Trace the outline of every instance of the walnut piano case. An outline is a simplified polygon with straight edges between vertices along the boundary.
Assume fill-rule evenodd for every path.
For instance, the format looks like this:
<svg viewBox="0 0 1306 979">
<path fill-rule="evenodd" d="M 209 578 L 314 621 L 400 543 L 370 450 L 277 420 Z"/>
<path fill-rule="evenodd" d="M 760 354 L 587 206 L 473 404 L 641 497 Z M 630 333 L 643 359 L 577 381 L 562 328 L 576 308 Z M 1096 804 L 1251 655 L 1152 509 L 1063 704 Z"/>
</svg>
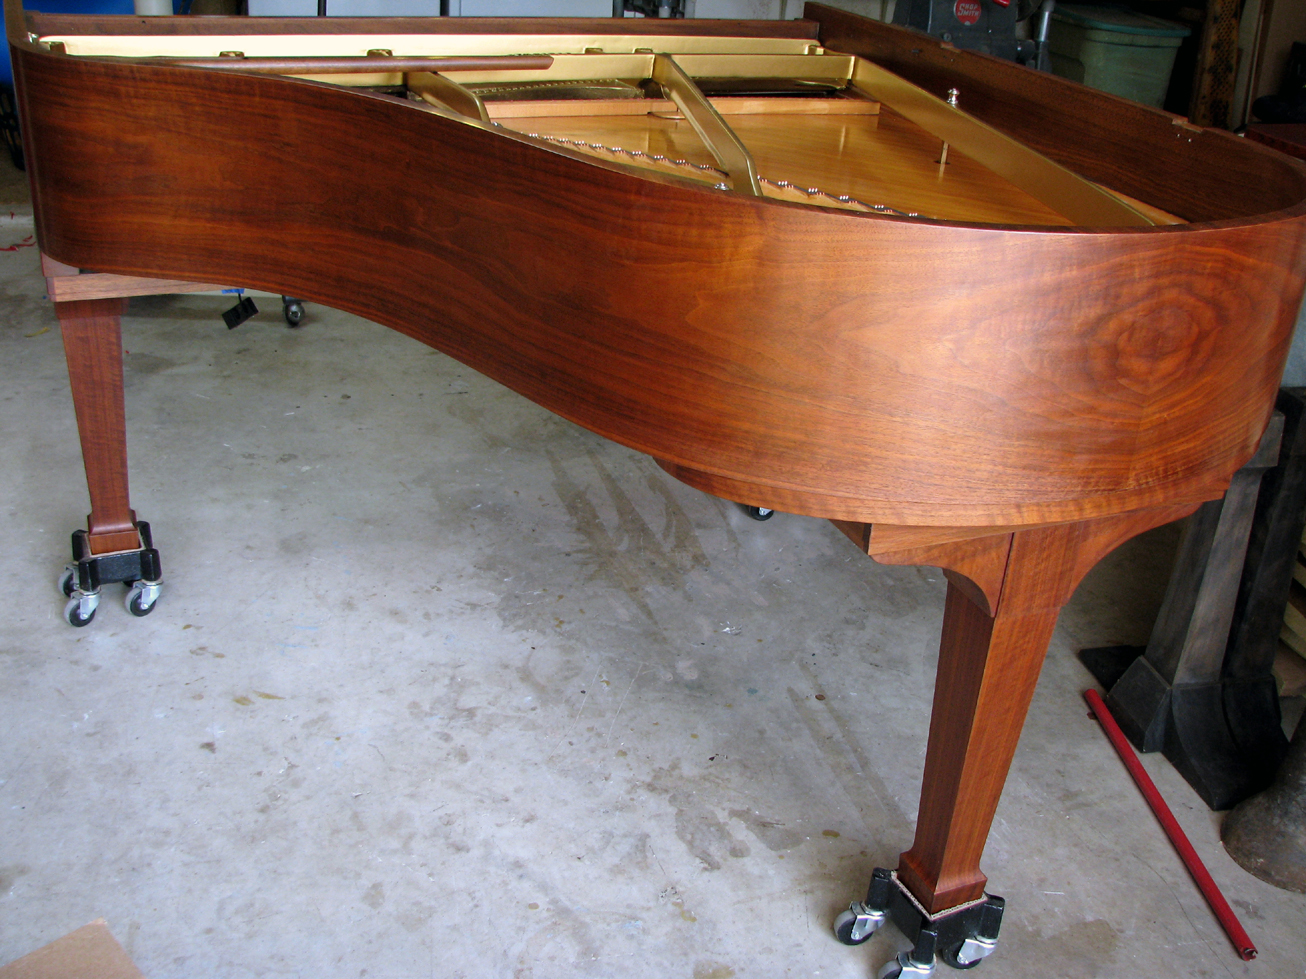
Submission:
<svg viewBox="0 0 1306 979">
<path fill-rule="evenodd" d="M 991 923 L 946 931 L 986 900 L 979 859 L 1058 612 L 1086 570 L 1120 541 L 1218 497 L 1255 448 L 1271 410 L 1303 289 L 1306 169 L 1265 149 L 1083 87 L 814 4 L 801 22 L 139 19 L 28 15 L 6 3 L 41 246 L 53 264 L 119 276 L 235 283 L 329 304 L 386 324 L 443 351 L 562 416 L 653 457 L 676 478 L 742 503 L 829 518 L 878 561 L 943 566 L 950 583 L 916 842 L 887 880 L 948 938 L 940 954 L 961 964 L 987 952 Z M 143 547 L 128 499 L 116 298 L 60 302 L 92 500 L 87 558 Z M 840 937 L 866 937 L 875 901 L 858 903 Z"/>
</svg>

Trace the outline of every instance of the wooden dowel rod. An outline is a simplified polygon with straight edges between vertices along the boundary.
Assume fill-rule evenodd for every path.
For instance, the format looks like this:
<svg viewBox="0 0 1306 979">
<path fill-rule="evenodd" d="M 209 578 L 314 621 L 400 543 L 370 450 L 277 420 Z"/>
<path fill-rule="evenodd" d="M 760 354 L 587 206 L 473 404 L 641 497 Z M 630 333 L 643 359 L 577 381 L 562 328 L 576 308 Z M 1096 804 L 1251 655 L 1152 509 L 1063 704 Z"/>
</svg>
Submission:
<svg viewBox="0 0 1306 979">
<path fill-rule="evenodd" d="M 140 59 L 147 63 L 271 74 L 333 74 L 422 71 L 441 72 L 467 70 L 546 70 L 553 64 L 553 57 L 546 55 L 513 55 L 509 56 L 415 56 L 299 57 L 234 57 Z"/>
<path fill-rule="evenodd" d="M 1104 731 L 1142 793 L 1199 889 L 1241 958 L 1246 962 L 1256 958 L 1257 950 L 1149 776 L 1100 695 L 1090 688 L 1084 695 Z"/>
</svg>

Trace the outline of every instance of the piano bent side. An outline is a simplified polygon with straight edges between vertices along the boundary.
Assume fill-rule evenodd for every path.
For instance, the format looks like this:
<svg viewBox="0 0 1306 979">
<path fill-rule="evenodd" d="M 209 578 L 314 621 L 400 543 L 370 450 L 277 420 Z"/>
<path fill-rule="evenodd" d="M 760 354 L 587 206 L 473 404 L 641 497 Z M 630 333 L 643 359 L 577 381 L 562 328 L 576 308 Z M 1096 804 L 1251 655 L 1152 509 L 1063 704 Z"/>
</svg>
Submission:
<svg viewBox="0 0 1306 979">
<path fill-rule="evenodd" d="M 1253 451 L 1269 416 L 1303 289 L 1306 169 L 1257 147 L 1202 133 L 1190 153 L 1160 139 L 1195 139 L 1157 112 L 1137 118 L 1142 150 L 1114 139 L 1039 150 L 1190 223 L 1156 228 L 1063 228 L 969 224 L 837 211 L 724 191 L 661 173 L 639 174 L 497 126 L 306 80 L 53 54 L 24 37 L 16 0 L 6 2 L 42 249 L 61 263 L 121 275 L 236 282 L 322 302 L 381 322 L 440 349 L 566 418 L 652 456 L 683 481 L 742 502 L 831 518 L 877 560 L 944 566 L 950 581 L 917 837 L 897 874 L 929 913 L 951 910 L 983 896 L 979 858 L 1058 612 L 1084 573 L 1117 543 L 1218 496 Z M 125 454 L 95 453 L 119 436 L 121 392 L 114 309 L 60 303 L 76 393 L 105 401 L 82 424 L 90 484 L 112 482 L 121 513 L 100 550 L 115 549 L 136 522 L 126 502 Z M 1005 121 L 1003 104 L 1060 82 L 953 50 L 940 63 L 919 36 L 813 6 L 823 43 L 855 54 L 872 52 L 926 84 L 974 82 L 976 109 Z M 1119 100 L 1074 88 L 1080 111 L 1112 113 Z M 1255 176 L 1215 203 L 1211 186 L 1221 170 Z M 1151 151 L 1167 173 L 1135 176 L 1120 161 Z M 206 18 L 205 32 L 253 29 Z"/>
</svg>

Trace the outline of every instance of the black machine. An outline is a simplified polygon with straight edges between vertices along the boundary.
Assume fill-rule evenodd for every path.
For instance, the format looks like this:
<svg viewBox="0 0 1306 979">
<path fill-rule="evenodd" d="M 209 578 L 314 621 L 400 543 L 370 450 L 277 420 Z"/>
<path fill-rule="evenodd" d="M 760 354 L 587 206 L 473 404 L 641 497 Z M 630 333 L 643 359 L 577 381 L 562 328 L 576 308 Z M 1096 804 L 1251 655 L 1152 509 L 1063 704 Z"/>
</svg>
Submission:
<svg viewBox="0 0 1306 979">
<path fill-rule="evenodd" d="M 982 52 L 1044 70 L 1048 69 L 1047 36 L 1054 0 L 1045 0 L 1035 12 L 1033 0 L 902 0 L 898 0 L 891 22 L 931 34 L 960 48 Z M 1030 18 L 1027 38 L 1020 37 L 1017 24 Z"/>
<path fill-rule="evenodd" d="M 628 11 L 640 14 L 647 18 L 683 18 L 685 14 L 685 0 L 614 0 L 613 7 L 613 17 L 622 17 Z"/>
</svg>

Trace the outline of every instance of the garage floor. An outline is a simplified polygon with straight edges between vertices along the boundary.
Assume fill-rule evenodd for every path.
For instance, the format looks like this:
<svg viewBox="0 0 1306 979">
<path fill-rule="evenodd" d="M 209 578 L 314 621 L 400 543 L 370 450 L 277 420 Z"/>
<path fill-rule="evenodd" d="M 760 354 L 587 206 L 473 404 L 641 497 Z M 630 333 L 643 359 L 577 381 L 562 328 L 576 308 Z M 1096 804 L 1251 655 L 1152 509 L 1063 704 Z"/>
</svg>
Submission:
<svg viewBox="0 0 1306 979">
<path fill-rule="evenodd" d="M 162 551 L 167 587 L 154 615 L 136 620 L 113 598 L 84 630 L 65 625 L 54 581 L 88 505 L 56 322 L 30 247 L 0 252 L 0 492 L 5 610 L 0 619 L 0 963 L 13 959 L 101 915 L 150 979 L 169 977 L 868 977 L 901 946 L 889 929 L 857 949 L 835 943 L 830 920 L 911 842 L 945 585 L 936 570 L 876 566 L 824 521 L 781 514 L 767 524 L 673 481 L 648 460 L 562 421 L 440 355 L 383 328 L 316 305 L 292 332 L 275 307 L 229 333 L 218 314 L 231 300 L 205 295 L 134 300 L 124 324 L 134 503 Z M 1263 953 L 1253 965 L 1238 961 L 1079 696 L 1090 680 L 1073 655 L 1078 647 L 1145 640 L 1167 575 L 1172 528 L 1122 547 L 1087 579 L 1062 617 L 987 849 L 985 869 L 1009 908 L 998 953 L 978 974 L 1017 978 L 1302 976 L 1306 956 L 1306 900 L 1245 874 L 1222 851 L 1214 815 L 1159 756 L 1144 760 Z M 33 233 L 20 180 L 6 172 L 14 215 L 0 220 L 1 247 Z"/>
</svg>

